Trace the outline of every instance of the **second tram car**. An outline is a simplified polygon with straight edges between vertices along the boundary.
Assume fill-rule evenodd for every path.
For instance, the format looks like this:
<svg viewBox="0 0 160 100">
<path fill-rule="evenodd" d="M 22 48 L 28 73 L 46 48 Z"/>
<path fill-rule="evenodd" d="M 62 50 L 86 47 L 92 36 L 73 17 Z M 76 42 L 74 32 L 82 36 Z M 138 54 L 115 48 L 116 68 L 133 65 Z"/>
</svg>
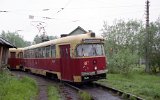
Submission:
<svg viewBox="0 0 160 100">
<path fill-rule="evenodd" d="M 23 48 L 10 48 L 9 50 L 9 54 L 8 61 L 9 69 L 22 69 L 23 59 Z"/>
<path fill-rule="evenodd" d="M 105 53 L 104 52 L 104 40 L 103 38 L 95 37 L 95 33 L 87 33 L 85 34 L 69 36 L 53 40 L 52 40 L 38 44 L 23 48 L 23 60 L 21 63 L 21 65 L 25 71 L 30 71 L 33 73 L 39 74 L 59 79 L 60 80 L 71 82 L 82 82 L 95 81 L 101 79 L 105 79 L 107 70 Z"/>
</svg>

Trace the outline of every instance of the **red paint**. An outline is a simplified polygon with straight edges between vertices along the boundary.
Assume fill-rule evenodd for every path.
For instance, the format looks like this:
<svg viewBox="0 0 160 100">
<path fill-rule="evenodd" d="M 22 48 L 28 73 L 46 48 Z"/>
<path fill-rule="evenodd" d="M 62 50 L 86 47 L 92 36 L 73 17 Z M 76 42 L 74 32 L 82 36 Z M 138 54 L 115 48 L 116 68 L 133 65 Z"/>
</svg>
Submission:
<svg viewBox="0 0 160 100">
<path fill-rule="evenodd" d="M 81 58 L 73 59 L 72 61 L 72 65 L 71 65 L 74 71 L 73 72 L 74 75 L 81 75 L 81 72 L 93 72 L 96 70 L 94 69 L 96 65 L 98 71 L 99 70 L 105 70 L 106 68 L 106 61 L 105 57 L 95 57 L 93 58 Z M 96 61 L 96 64 L 93 62 Z"/>
<path fill-rule="evenodd" d="M 60 45 L 60 57 L 61 55 L 60 64 L 61 73 L 61 77 L 63 80 L 72 81 L 73 80 L 73 76 L 72 78 L 73 75 L 72 72 L 73 74 L 71 64 L 70 49 L 70 45 Z"/>
<path fill-rule="evenodd" d="M 60 72 L 60 67 L 59 69 L 60 61 L 59 59 L 53 59 L 49 58 L 43 59 L 36 58 L 34 59 L 24 59 L 24 65 L 25 67 L 29 67 L 34 68 L 47 70 L 51 71 Z"/>
<path fill-rule="evenodd" d="M 70 46 L 68 45 L 62 45 L 61 47 L 60 45 L 61 57 L 60 59 L 46 58 L 34 58 L 30 59 L 30 58 L 25 59 L 15 58 L 9 58 L 8 63 L 11 67 L 12 68 L 16 68 L 17 65 L 21 65 L 26 67 L 30 67 L 33 68 L 46 70 L 56 72 L 61 72 L 62 76 L 62 80 L 71 81 L 73 82 L 73 76 L 81 76 L 81 72 L 93 72 L 95 71 L 95 67 L 97 67 L 97 71 L 100 70 L 105 70 L 106 68 L 106 61 L 105 57 L 100 57 L 82 58 L 74 58 L 74 59 L 70 57 Z"/>
<path fill-rule="evenodd" d="M 24 59 L 18 58 L 9 58 L 8 60 L 8 64 L 9 64 L 11 69 L 16 69 L 16 66 L 20 66 L 22 64 L 23 60 Z"/>
<path fill-rule="evenodd" d="M 11 58 L 8 61 L 12 68 L 16 68 L 16 66 L 21 64 L 22 65 L 26 67 L 29 67 L 39 69 L 47 70 L 55 72 L 61 72 L 62 74 L 62 80 L 73 81 L 73 76 L 81 76 L 81 72 L 94 72 L 95 70 L 95 66 L 97 67 L 97 71 L 100 70 L 105 70 L 106 68 L 106 61 L 105 57 L 101 57 L 87 58 L 73 58 L 75 59 L 70 58 L 70 55 L 66 56 L 64 56 L 62 55 L 67 53 L 63 51 L 66 49 L 70 50 L 69 49 L 69 46 L 60 46 L 61 50 L 63 54 L 61 54 L 61 59 L 52 59 L 50 58 L 46 59 L 40 58 L 42 59 L 35 58 L 37 59 L 29 59 Z"/>
</svg>

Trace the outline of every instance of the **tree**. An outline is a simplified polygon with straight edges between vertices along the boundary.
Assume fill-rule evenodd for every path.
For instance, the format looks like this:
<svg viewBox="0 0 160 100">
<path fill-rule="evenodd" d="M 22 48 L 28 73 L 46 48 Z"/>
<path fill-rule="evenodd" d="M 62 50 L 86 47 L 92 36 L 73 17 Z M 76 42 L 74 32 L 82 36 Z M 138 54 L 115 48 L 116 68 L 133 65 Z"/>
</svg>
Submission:
<svg viewBox="0 0 160 100">
<path fill-rule="evenodd" d="M 27 41 L 24 40 L 22 36 L 15 32 L 9 32 L 8 30 L 7 34 L 5 31 L 2 31 L 1 36 L 2 37 L 4 38 L 13 44 L 17 47 L 23 47 L 31 45 L 31 42 Z"/>
<path fill-rule="evenodd" d="M 150 33 L 150 50 L 151 48 L 150 52 L 150 56 L 149 54 L 150 62 L 149 60 L 151 68 L 150 70 L 153 72 L 155 72 L 160 71 L 160 60 L 159 61 L 160 57 L 160 18 L 159 18 L 155 21 L 157 22 L 154 22 L 150 23 L 149 31 Z M 159 67 L 159 70 L 156 69 L 158 69 Z"/>
<path fill-rule="evenodd" d="M 141 55 L 139 57 L 143 56 L 140 54 L 144 54 L 143 45 L 142 47 L 143 43 L 144 35 L 143 29 L 143 25 L 141 21 L 134 20 L 130 20 L 126 22 L 123 20 L 119 20 L 114 22 L 114 25 L 109 26 L 105 21 L 104 24 L 102 31 L 102 35 L 106 40 L 106 44 L 105 44 L 107 56 L 109 61 L 113 61 L 114 60 L 113 64 L 114 63 L 118 64 L 117 67 L 121 66 L 122 67 L 126 67 L 124 68 L 127 70 L 126 68 L 130 68 L 129 67 L 129 65 L 133 64 L 137 63 L 135 62 L 137 59 L 137 55 Z M 129 59 L 125 59 L 123 58 L 128 56 L 130 55 L 130 57 L 134 59 L 131 59 L 130 58 L 130 62 L 131 63 L 127 64 Z M 125 54 L 125 53 L 127 52 L 127 54 L 126 55 L 122 55 Z M 111 63 L 113 62 L 109 62 L 109 66 Z M 119 59 L 123 59 L 123 61 L 121 60 Z M 124 66 L 127 65 L 128 65 L 128 66 Z M 131 55 L 129 54 L 133 54 Z"/>
<path fill-rule="evenodd" d="M 38 36 L 40 35 L 36 35 L 34 38 L 34 43 L 37 44 L 42 42 L 42 35 Z M 57 36 L 48 36 L 49 40 L 57 39 Z"/>
</svg>

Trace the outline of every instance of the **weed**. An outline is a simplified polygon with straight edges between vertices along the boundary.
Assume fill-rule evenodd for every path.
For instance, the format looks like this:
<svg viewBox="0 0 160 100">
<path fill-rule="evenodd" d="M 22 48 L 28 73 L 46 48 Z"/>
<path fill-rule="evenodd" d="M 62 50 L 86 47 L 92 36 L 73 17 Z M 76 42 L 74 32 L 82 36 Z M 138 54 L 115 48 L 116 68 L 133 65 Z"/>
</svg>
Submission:
<svg viewBox="0 0 160 100">
<path fill-rule="evenodd" d="M 79 92 L 79 93 L 81 100 L 91 100 L 91 96 L 86 92 Z"/>
<path fill-rule="evenodd" d="M 37 92 L 37 88 L 36 84 L 34 80 L 27 77 L 22 77 L 24 78 L 20 79 L 14 76 L 9 76 L 11 75 L 5 72 L 1 72 L 3 73 L 0 73 L 0 99 L 3 100 L 30 100 L 30 99 L 35 97 Z"/>
<path fill-rule="evenodd" d="M 60 100 L 60 96 L 58 91 L 59 91 L 57 87 L 55 86 L 50 86 L 52 85 L 48 86 L 48 100 Z"/>
</svg>

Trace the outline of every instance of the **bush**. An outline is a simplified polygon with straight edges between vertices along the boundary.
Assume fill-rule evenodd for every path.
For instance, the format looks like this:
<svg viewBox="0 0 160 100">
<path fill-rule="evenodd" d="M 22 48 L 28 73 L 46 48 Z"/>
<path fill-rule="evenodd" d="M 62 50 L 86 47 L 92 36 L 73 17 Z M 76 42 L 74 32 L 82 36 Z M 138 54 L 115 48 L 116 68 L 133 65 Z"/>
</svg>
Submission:
<svg viewBox="0 0 160 100">
<path fill-rule="evenodd" d="M 112 57 L 108 58 L 109 63 L 108 64 L 109 68 L 109 72 L 113 73 L 117 73 L 128 74 L 132 69 L 132 65 L 137 63 L 137 58 L 138 58 L 137 54 L 133 53 L 128 49 L 124 49 L 117 52 L 117 53 L 112 55 Z"/>
<path fill-rule="evenodd" d="M 153 73 L 160 72 L 160 62 L 159 58 L 160 60 L 160 56 L 159 52 L 155 52 L 157 53 L 153 53 L 150 55 L 151 59 L 150 61 L 151 65 L 151 70 Z"/>
</svg>

